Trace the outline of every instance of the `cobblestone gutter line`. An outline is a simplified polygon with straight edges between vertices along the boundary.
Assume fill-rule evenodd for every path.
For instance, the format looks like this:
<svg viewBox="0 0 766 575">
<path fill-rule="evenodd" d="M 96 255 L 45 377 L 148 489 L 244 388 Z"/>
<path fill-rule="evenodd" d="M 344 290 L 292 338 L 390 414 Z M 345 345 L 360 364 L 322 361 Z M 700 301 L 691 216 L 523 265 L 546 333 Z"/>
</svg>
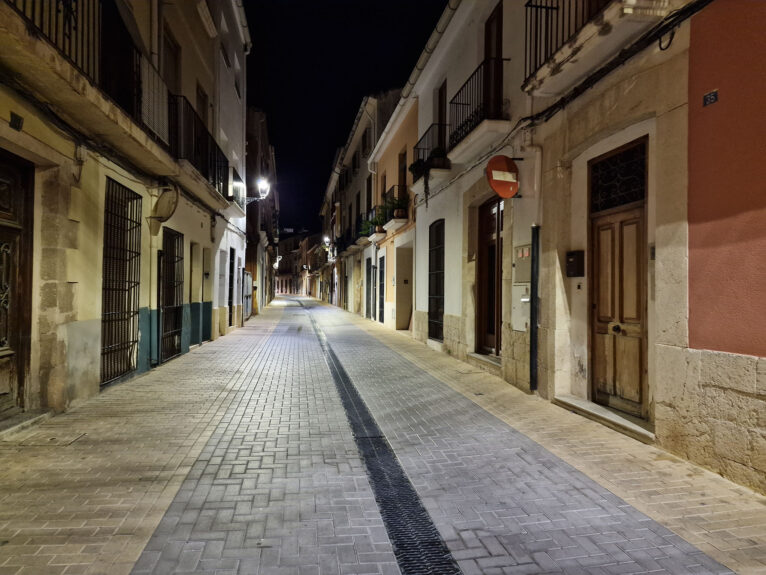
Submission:
<svg viewBox="0 0 766 575">
<path fill-rule="evenodd" d="M 460 395 L 423 370 L 347 322 L 345 315 L 323 308 L 314 313 L 337 354 L 385 434 L 464 573 L 592 573 L 722 574 L 731 572 L 658 523 L 649 518 L 530 439 Z"/>
<path fill-rule="evenodd" d="M 318 338 L 345 409 L 356 443 L 366 467 L 375 496 L 401 570 L 404 575 L 428 574 L 441 575 L 458 575 L 460 571 L 386 439 L 327 340 L 314 318 L 310 316 L 313 328 Z"/>
<path fill-rule="evenodd" d="M 181 484 L 234 398 L 233 392 L 246 382 L 246 374 L 281 314 L 276 309 L 250 326 L 202 346 L 140 377 L 112 387 L 69 412 L 0 442 L 0 575 L 121 575 L 129 573 Z"/>
</svg>

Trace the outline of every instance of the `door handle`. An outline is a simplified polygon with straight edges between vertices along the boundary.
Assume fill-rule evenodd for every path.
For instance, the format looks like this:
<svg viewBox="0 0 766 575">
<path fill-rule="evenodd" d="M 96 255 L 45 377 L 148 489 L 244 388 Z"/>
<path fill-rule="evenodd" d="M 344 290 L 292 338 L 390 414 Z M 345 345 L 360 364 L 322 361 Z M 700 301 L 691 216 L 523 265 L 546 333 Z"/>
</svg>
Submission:
<svg viewBox="0 0 766 575">
<path fill-rule="evenodd" d="M 612 331 L 616 333 L 620 333 L 621 331 L 621 327 L 619 324 L 612 326 Z"/>
</svg>

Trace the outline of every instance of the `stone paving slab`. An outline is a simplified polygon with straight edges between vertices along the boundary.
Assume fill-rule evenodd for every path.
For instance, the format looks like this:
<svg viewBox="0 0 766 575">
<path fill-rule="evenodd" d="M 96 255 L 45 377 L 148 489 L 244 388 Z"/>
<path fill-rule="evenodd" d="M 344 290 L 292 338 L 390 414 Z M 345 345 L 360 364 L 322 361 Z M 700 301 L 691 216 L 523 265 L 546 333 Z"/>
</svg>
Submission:
<svg viewBox="0 0 766 575">
<path fill-rule="evenodd" d="M 390 331 L 376 323 L 339 310 L 333 321 L 356 326 L 476 404 L 526 435 L 643 513 L 662 524 L 735 572 L 748 575 L 766 575 L 766 497 L 655 447 L 641 443 L 535 396 L 525 394 L 501 379 L 473 369 L 465 363 L 438 352 L 404 334 Z"/>
<path fill-rule="evenodd" d="M 217 573 L 398 573 L 387 536 L 332 383 L 303 309 L 276 304 L 246 326 L 134 380 L 111 388 L 73 410 L 0 443 L 0 575 L 36 574 Z M 330 340 L 345 350 L 344 367 L 369 372 L 354 380 L 390 439 L 435 522 L 441 525 L 465 573 L 633 573 L 637 564 L 649 572 L 715 572 L 716 565 L 697 553 L 679 535 L 738 573 L 766 573 L 766 499 L 653 447 L 646 446 L 518 390 L 496 378 L 466 370 L 466 365 L 371 322 L 333 308 L 315 309 L 329 337 L 352 338 L 351 344 Z M 603 525 L 618 516 L 634 522 L 620 530 Z M 529 476 L 517 481 L 512 494 L 504 485 L 524 467 Z M 378 383 L 392 373 L 406 388 Z M 549 451 L 524 450 L 536 441 Z M 487 444 L 502 445 L 488 456 Z M 400 378 L 401 365 L 411 365 Z M 618 561 L 605 563 L 607 553 Z"/>
<path fill-rule="evenodd" d="M 237 391 L 233 403 L 206 444 L 133 571 L 134 575 L 175 573 L 222 574 L 325 575 L 347 573 L 392 575 L 400 572 L 334 382 L 307 315 L 295 304 L 285 315 L 260 351 L 247 385 Z"/>
<path fill-rule="evenodd" d="M 67 412 L 15 435 L 4 435 L 0 444 L 0 575 L 74 575 L 79 574 L 120 575 L 129 573 L 183 481 L 232 401 L 235 391 L 247 383 L 246 374 L 253 370 L 253 361 L 282 314 L 277 308 L 252 325 L 196 349 L 133 380 L 104 389 L 102 393 Z"/>
<path fill-rule="evenodd" d="M 312 312 L 396 453 L 442 535 L 464 573 L 595 573 L 722 574 L 731 572 L 662 525 L 657 523 L 542 447 L 348 322 L 334 310 L 321 306 Z"/>
</svg>

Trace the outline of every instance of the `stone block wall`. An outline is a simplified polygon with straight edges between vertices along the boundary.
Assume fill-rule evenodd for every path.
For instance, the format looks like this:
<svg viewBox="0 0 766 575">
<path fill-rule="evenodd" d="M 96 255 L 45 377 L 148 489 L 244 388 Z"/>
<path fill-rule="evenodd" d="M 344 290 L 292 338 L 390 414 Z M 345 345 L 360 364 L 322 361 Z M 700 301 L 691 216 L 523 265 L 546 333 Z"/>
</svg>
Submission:
<svg viewBox="0 0 766 575">
<path fill-rule="evenodd" d="M 659 446 L 761 492 L 766 492 L 766 358 L 662 345 L 657 345 L 656 354 L 660 375 L 655 397 L 655 431 Z"/>
</svg>

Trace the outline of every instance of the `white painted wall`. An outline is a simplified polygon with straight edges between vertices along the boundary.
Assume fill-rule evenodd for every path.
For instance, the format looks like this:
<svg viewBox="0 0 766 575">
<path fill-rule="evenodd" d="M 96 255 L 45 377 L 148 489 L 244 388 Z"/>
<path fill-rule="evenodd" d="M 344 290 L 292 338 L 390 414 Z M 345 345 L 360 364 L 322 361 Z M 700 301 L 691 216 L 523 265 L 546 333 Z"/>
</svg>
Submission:
<svg viewBox="0 0 766 575">
<path fill-rule="evenodd" d="M 435 221 L 445 218 L 445 314 L 460 316 L 462 312 L 462 253 L 463 247 L 462 238 L 463 234 L 462 225 L 462 186 L 455 185 L 429 200 L 428 208 L 422 203 L 417 209 L 416 237 L 417 236 L 415 259 L 416 277 L 415 281 L 416 293 L 415 310 L 428 312 L 428 272 L 429 226 Z"/>
</svg>

